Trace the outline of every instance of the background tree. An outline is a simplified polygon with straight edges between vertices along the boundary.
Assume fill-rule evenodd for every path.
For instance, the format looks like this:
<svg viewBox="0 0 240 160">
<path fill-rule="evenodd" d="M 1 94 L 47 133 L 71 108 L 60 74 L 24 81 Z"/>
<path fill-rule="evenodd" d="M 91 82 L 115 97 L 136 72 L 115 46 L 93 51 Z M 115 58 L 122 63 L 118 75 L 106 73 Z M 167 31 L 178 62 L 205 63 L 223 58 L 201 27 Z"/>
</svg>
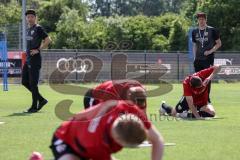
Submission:
<svg viewBox="0 0 240 160">
<path fill-rule="evenodd" d="M 198 0 L 185 0 L 182 4 L 181 11 L 180 11 L 183 16 L 188 19 L 192 21 L 193 25 L 194 23 L 195 25 L 196 21 L 194 16 L 197 10 L 198 6 L 201 2 Z"/>
<path fill-rule="evenodd" d="M 240 50 L 240 33 L 239 14 L 240 2 L 236 0 L 147 0 L 40 0 L 27 0 L 27 8 L 32 8 L 37 10 L 39 22 L 49 33 L 53 40 L 52 48 L 72 48 L 95 49 L 103 49 L 106 44 L 110 41 L 119 42 L 125 40 L 133 42 L 133 49 L 140 50 L 147 50 L 158 49 L 164 51 L 183 50 L 187 50 L 187 31 L 192 26 L 197 26 L 195 14 L 199 11 L 203 11 L 207 13 L 208 17 L 208 24 L 219 29 L 223 45 L 220 50 Z M 8 25 L 12 25 L 18 28 L 21 21 L 21 1 L 9 0 L 3 0 L 0 4 L 0 25 L 2 29 Z M 8 28 L 8 35 L 15 35 L 15 33 Z M 11 38 L 16 36 L 9 36 L 8 39 L 11 45 Z"/>
<path fill-rule="evenodd" d="M 54 32 L 56 29 L 56 25 L 58 22 L 60 18 L 60 17 L 63 13 L 63 9 L 66 7 L 70 8 L 68 9 L 73 9 L 77 11 L 79 16 L 81 16 L 85 21 L 88 15 L 88 8 L 87 4 L 79 0 L 46 0 L 40 2 L 39 14 L 38 13 L 40 21 L 38 22 L 49 32 Z"/>
<path fill-rule="evenodd" d="M 18 23 L 21 19 L 21 7 L 19 6 L 17 2 L 10 2 L 8 3 L 0 3 L 0 25 L 5 25 Z"/>
<path fill-rule="evenodd" d="M 122 16 L 134 16 L 139 15 L 154 16 L 158 16 L 162 14 L 163 13 L 170 12 L 179 13 L 183 2 L 187 1 L 185 0 L 135 0 L 89 0 L 89 5 L 91 9 L 91 13 L 93 17 L 100 16 L 105 16 L 107 17 L 115 15 Z"/>
<path fill-rule="evenodd" d="M 57 48 L 73 48 L 71 49 L 79 48 L 83 48 L 83 44 L 82 43 L 87 35 L 85 35 L 83 31 L 85 30 L 83 18 L 79 16 L 78 11 L 74 9 L 71 10 L 67 7 L 66 6 L 63 10 L 63 14 L 61 15 L 60 19 L 57 24 L 57 29 L 56 27 L 57 34 L 54 40 L 53 46 Z"/>
<path fill-rule="evenodd" d="M 8 48 L 18 48 L 20 43 L 19 42 L 19 38 L 20 40 L 18 29 L 19 31 L 20 25 L 19 23 L 21 19 L 21 8 L 17 2 L 12 1 L 8 1 L 8 3 L 0 3 L 0 32 L 4 32 L 7 36 L 7 42 Z M 5 2 L 7 2 L 6 0 Z"/>
<path fill-rule="evenodd" d="M 173 22 L 172 24 L 170 33 L 169 38 L 169 44 L 170 46 L 169 50 L 174 51 L 186 51 L 187 49 L 188 40 L 187 42 L 188 36 L 188 28 L 189 24 L 186 20 L 182 19 L 179 19 L 182 17 L 180 17 L 174 21 Z"/>
</svg>

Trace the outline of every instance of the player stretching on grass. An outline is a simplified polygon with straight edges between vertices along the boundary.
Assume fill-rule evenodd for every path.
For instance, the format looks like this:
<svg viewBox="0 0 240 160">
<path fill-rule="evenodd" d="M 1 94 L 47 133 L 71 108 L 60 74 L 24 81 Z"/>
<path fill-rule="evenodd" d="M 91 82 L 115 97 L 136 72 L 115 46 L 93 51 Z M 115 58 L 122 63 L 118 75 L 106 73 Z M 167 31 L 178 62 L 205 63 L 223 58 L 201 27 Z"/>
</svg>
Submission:
<svg viewBox="0 0 240 160">
<path fill-rule="evenodd" d="M 145 112 L 146 112 L 146 105 L 147 107 L 146 100 L 146 92 L 144 88 L 141 84 L 141 83 L 135 80 L 131 80 L 125 79 L 127 80 L 119 80 L 107 81 L 88 91 L 87 92 L 84 97 L 84 107 L 87 108 L 89 107 L 108 100 L 130 100 L 134 103 L 141 109 Z"/>
<path fill-rule="evenodd" d="M 205 117 L 214 117 L 215 115 L 215 111 L 212 105 L 208 103 L 208 97 L 209 91 L 208 93 L 209 88 L 208 84 L 213 78 L 220 69 L 220 67 L 218 66 L 214 66 L 207 69 L 201 71 L 189 76 L 187 76 L 183 82 L 183 96 L 175 108 L 169 107 L 166 103 L 162 103 L 161 109 L 161 113 L 170 115 L 174 116 L 178 116 L 182 118 L 192 118 L 201 119 Z"/>
<path fill-rule="evenodd" d="M 163 139 L 156 129 L 149 121 L 143 112 L 135 105 L 130 101 L 122 101 L 110 100 L 112 101 L 102 102 L 97 105 L 77 114 L 70 120 L 62 123 L 62 125 L 55 131 L 51 147 L 55 160 L 113 160 L 115 159 L 110 155 L 119 151 L 124 147 L 136 147 L 140 144 L 147 138 L 152 144 L 152 160 L 161 160 L 163 155 Z"/>
</svg>

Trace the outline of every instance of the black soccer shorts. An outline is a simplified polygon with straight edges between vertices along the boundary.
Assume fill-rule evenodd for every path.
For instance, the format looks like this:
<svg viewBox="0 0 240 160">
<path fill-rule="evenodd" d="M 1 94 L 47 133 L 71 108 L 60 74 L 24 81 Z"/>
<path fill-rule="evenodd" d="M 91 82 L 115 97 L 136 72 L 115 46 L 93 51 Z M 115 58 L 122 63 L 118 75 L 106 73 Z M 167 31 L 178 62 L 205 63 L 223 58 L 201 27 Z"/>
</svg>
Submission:
<svg viewBox="0 0 240 160">
<path fill-rule="evenodd" d="M 178 103 L 175 108 L 177 112 L 177 113 L 181 113 L 185 111 L 189 111 L 189 106 L 187 102 L 186 97 L 183 96 Z M 196 106 L 198 111 L 200 111 L 200 108 L 204 106 Z"/>
<path fill-rule="evenodd" d="M 54 160 L 56 160 L 60 159 L 63 155 L 67 154 L 71 154 L 76 156 L 80 158 L 80 160 L 87 160 L 87 159 L 80 157 L 69 145 L 65 143 L 60 139 L 59 139 L 55 136 L 54 135 L 51 143 L 50 148 L 51 149 L 54 156 Z"/>
<path fill-rule="evenodd" d="M 84 105 L 85 110 L 86 109 L 95 105 L 99 103 L 100 102 L 93 97 L 93 92 L 92 94 L 93 90 L 94 89 L 90 89 L 85 93 L 83 101 Z"/>
</svg>

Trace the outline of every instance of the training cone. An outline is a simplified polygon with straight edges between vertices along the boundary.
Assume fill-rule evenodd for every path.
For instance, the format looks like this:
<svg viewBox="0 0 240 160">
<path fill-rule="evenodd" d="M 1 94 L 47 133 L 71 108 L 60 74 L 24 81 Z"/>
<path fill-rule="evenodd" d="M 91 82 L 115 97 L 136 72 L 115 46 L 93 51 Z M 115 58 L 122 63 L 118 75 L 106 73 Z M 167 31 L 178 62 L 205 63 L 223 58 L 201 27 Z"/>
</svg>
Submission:
<svg viewBox="0 0 240 160">
<path fill-rule="evenodd" d="M 42 155 L 40 154 L 42 153 L 37 152 L 33 152 L 30 157 L 29 160 L 44 160 Z"/>
</svg>

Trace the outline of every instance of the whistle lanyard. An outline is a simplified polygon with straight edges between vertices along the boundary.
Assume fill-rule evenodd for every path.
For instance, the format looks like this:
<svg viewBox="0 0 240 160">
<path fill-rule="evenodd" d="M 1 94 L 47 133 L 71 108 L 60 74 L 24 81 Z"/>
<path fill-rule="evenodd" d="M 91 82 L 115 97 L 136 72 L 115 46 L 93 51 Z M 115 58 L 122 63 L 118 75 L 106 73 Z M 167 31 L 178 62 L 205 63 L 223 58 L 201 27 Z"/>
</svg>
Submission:
<svg viewBox="0 0 240 160">
<path fill-rule="evenodd" d="M 204 42 L 205 38 L 204 37 L 206 32 L 207 26 L 204 31 L 203 35 L 202 37 L 201 32 L 199 28 L 199 32 L 200 40 L 202 45 L 202 49 L 204 46 Z"/>
</svg>

